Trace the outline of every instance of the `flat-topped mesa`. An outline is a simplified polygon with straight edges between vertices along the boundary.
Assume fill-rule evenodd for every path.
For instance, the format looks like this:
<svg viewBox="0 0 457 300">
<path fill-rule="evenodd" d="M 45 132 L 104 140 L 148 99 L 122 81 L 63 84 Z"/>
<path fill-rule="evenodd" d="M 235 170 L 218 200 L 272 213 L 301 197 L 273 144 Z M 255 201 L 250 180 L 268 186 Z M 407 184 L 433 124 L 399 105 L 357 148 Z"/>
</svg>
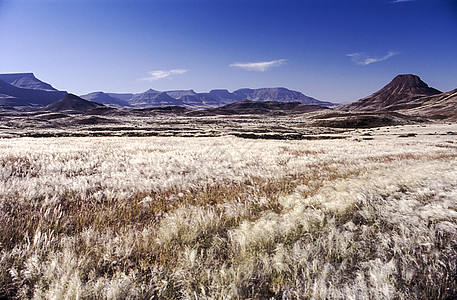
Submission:
<svg viewBox="0 0 457 300">
<path fill-rule="evenodd" d="M 40 80 L 32 73 L 11 73 L 9 74 L 0 74 L 0 79 L 14 86 L 21 88 L 37 90 L 52 91 L 58 91 L 49 84 Z"/>
<path fill-rule="evenodd" d="M 16 86 L 4 80 L 0 79 L 0 106 L 7 107 L 41 107 L 47 105 L 56 101 L 64 97 L 67 93 L 63 91 L 52 90 L 48 90 L 25 88 L 18 86 Z M 9 81 L 13 80 L 12 76 L 6 76 Z"/>
<path fill-rule="evenodd" d="M 254 89 L 246 88 L 237 90 L 233 92 L 239 99 L 246 99 L 256 101 L 268 101 L 291 102 L 299 102 L 303 104 L 312 105 L 320 105 L 324 106 L 331 105 L 331 103 L 329 103 L 317 100 L 311 97 L 307 96 L 300 92 L 281 87 L 276 88 L 264 88 Z"/>
<path fill-rule="evenodd" d="M 179 99 L 185 96 L 194 96 L 198 94 L 193 90 L 191 89 L 189 90 L 176 90 L 166 91 L 167 94 L 173 98 L 178 99 Z"/>
</svg>

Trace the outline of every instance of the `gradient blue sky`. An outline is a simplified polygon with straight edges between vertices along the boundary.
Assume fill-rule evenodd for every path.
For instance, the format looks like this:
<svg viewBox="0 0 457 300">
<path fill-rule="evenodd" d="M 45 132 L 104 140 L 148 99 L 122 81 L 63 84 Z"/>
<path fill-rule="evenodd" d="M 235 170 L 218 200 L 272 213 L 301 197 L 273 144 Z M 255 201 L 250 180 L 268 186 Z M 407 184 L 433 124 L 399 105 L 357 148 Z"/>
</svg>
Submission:
<svg viewBox="0 0 457 300">
<path fill-rule="evenodd" d="M 150 88 L 159 90 L 188 89 L 203 92 L 218 88 L 233 90 L 246 87 L 256 88 L 281 86 L 300 91 L 317 99 L 343 103 L 357 100 L 379 89 L 398 74 L 411 73 L 417 74 L 430 85 L 444 91 L 457 88 L 457 1 L 445 0 L 239 0 L 91 0 L 18 0 L 8 1 L 0 0 L 0 73 L 21 72 L 34 72 L 37 77 L 52 84 L 57 88 L 79 94 L 95 91 L 118 92 L 142 92 Z"/>
</svg>

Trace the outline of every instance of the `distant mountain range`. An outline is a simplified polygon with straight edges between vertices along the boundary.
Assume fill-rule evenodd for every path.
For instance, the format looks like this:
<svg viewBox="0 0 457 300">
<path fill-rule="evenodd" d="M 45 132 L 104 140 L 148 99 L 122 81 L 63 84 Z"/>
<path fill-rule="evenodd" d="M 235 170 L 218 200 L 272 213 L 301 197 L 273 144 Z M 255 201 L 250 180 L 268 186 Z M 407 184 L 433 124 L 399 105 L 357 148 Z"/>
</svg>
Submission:
<svg viewBox="0 0 457 300">
<path fill-rule="evenodd" d="M 198 93 L 192 90 L 183 90 L 161 91 L 150 89 L 142 93 L 115 93 L 95 92 L 80 96 L 83 99 L 115 107 L 142 108 L 164 106 L 181 106 L 192 109 L 201 108 L 214 108 L 239 101 L 244 100 L 258 101 L 299 102 L 306 105 L 331 106 L 336 105 L 330 102 L 320 101 L 311 97 L 307 96 L 300 92 L 287 89 L 281 88 L 240 89 L 233 92 L 224 89 L 216 90 L 212 90 L 207 93 Z M 0 106 L 27 107 L 40 107 L 45 106 L 61 99 L 68 93 L 56 90 L 52 85 L 37 79 L 33 73 L 15 73 L 13 74 L 0 74 Z"/>
<path fill-rule="evenodd" d="M 49 84 L 38 79 L 31 73 L 18 73 L 16 74 L 0 74 L 0 108 L 21 107 L 29 109 L 39 109 L 49 111 L 64 111 L 76 113 L 125 113 L 130 110 L 118 110 L 114 108 L 128 108 L 137 114 L 162 113 L 177 113 L 192 116 L 204 115 L 261 114 L 279 115 L 284 114 L 295 114 L 316 111 L 326 112 L 330 106 L 335 116 L 360 115 L 369 113 L 370 117 L 377 112 L 392 112 L 441 120 L 457 120 L 457 89 L 444 93 L 427 85 L 419 76 L 410 74 L 398 75 L 389 83 L 378 91 L 369 96 L 349 104 L 337 106 L 333 103 L 316 100 L 297 91 L 281 88 L 240 89 L 232 92 L 224 89 L 211 90 L 207 93 L 198 93 L 192 90 L 159 91 L 151 89 L 139 94 L 94 92 L 80 97 L 57 90 Z M 326 118 L 332 118 L 328 112 Z"/>
<path fill-rule="evenodd" d="M 114 106 L 126 106 L 138 108 L 152 107 L 168 105 L 183 106 L 189 108 L 213 108 L 243 100 L 259 101 L 260 102 L 268 101 L 289 102 L 299 102 L 306 105 L 333 106 L 336 104 L 317 100 L 302 93 L 284 88 L 262 88 L 258 89 L 240 89 L 233 92 L 226 90 L 212 90 L 207 93 L 197 93 L 192 90 L 180 90 L 166 91 L 162 92 L 151 89 L 143 93 L 137 94 L 121 94 L 97 92 L 79 96 L 84 99 Z"/>
</svg>

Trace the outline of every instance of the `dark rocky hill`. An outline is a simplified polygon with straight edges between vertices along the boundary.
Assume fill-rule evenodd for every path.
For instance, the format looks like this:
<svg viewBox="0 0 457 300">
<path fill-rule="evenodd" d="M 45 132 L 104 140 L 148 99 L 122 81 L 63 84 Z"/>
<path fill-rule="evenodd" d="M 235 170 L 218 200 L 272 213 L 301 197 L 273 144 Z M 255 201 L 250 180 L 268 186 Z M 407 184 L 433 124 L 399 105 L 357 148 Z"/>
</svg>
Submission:
<svg viewBox="0 0 457 300">
<path fill-rule="evenodd" d="M 64 98 L 54 103 L 50 104 L 43 108 L 44 111 L 61 112 L 68 111 L 80 113 L 85 113 L 92 110 L 99 108 L 105 107 L 104 105 L 94 102 L 83 99 L 75 95 L 71 94 L 67 94 Z"/>
<path fill-rule="evenodd" d="M 421 80 L 419 76 L 410 74 L 398 75 L 388 84 L 378 91 L 367 97 L 352 103 L 338 107 L 341 109 L 348 111 L 365 111 L 388 110 L 397 110 L 406 107 L 408 107 L 413 100 L 426 96 L 436 95 L 442 93 L 439 90 L 429 87 L 426 83 Z"/>
</svg>

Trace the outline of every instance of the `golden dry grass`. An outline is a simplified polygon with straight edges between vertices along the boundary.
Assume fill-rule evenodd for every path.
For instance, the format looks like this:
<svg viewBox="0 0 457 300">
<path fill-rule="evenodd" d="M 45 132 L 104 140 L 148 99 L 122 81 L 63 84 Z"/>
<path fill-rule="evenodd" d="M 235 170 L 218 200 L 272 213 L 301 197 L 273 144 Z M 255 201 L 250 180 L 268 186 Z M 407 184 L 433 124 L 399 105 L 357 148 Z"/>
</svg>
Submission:
<svg viewBox="0 0 457 300">
<path fill-rule="evenodd" d="M 432 136 L 420 133 L 413 139 L 403 139 L 383 132 L 372 140 L 286 141 L 245 140 L 233 137 L 207 138 L 59 138 L 0 140 L 0 219 L 2 231 L 0 238 L 0 295 L 7 298 L 62 299 L 136 299 L 140 298 L 183 299 L 242 299 L 246 298 L 323 299 L 443 299 L 456 296 L 457 284 L 457 144 L 453 136 Z"/>
</svg>

